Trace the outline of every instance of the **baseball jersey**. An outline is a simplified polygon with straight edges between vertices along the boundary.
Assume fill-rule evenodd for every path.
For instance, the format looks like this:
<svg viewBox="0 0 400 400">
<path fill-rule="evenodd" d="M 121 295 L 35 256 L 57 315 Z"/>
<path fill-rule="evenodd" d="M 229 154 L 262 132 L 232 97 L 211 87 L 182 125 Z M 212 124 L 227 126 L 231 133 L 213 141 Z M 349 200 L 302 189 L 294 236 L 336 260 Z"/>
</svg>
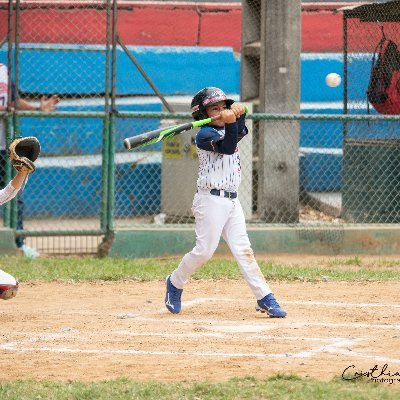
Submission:
<svg viewBox="0 0 400 400">
<path fill-rule="evenodd" d="M 5 203 L 11 200 L 15 197 L 19 190 L 20 189 L 15 189 L 12 185 L 10 181 L 7 186 L 4 188 L 0 190 L 0 205 Z"/>
<path fill-rule="evenodd" d="M 232 124 L 226 124 L 225 127 L 217 127 L 210 125 L 203 126 L 196 135 L 196 143 L 199 160 L 199 169 L 197 183 L 197 188 L 205 190 L 217 189 L 232 192 L 237 192 L 241 181 L 241 172 L 240 153 L 237 144 L 248 132 L 244 124 L 244 115 L 238 121 Z"/>
</svg>

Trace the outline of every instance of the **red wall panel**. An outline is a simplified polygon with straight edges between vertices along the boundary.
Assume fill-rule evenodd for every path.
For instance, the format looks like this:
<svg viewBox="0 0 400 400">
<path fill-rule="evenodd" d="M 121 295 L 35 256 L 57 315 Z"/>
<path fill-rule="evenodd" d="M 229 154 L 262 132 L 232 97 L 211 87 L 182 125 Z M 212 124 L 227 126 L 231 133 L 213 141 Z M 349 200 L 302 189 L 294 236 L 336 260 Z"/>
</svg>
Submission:
<svg viewBox="0 0 400 400">
<path fill-rule="evenodd" d="M 307 52 L 340 52 L 343 48 L 343 18 L 342 14 L 334 14 L 331 12 L 321 11 L 323 12 L 302 12 L 302 51 Z"/>
<path fill-rule="evenodd" d="M 226 46 L 233 47 L 235 51 L 239 51 L 241 47 L 241 10 L 236 9 L 225 12 L 205 12 L 201 14 L 200 23 L 200 37 L 199 46 Z"/>
<path fill-rule="evenodd" d="M 241 45 L 241 3 L 167 3 L 156 1 L 151 3 L 146 2 L 120 3 L 118 17 L 118 33 L 126 45 L 210 46 L 228 46 L 239 52 Z M 88 8 L 87 3 L 68 2 L 22 2 L 20 42 L 40 43 L 105 44 L 105 10 L 100 8 Z M 302 52 L 343 52 L 343 15 L 336 10 L 350 3 L 326 3 L 322 4 L 304 3 L 302 7 Z M 365 51 L 379 40 L 380 32 L 376 27 L 362 22 L 357 29 L 353 28 L 349 37 L 349 49 L 353 51 Z M 0 0 L 0 40 L 5 38 L 7 31 L 7 2 Z"/>
<path fill-rule="evenodd" d="M 132 45 L 169 45 L 194 46 L 198 44 L 199 15 L 194 9 L 171 9 L 163 8 L 155 10 L 151 6 L 129 10 L 121 10 L 118 14 L 118 33 L 125 44 Z"/>
</svg>

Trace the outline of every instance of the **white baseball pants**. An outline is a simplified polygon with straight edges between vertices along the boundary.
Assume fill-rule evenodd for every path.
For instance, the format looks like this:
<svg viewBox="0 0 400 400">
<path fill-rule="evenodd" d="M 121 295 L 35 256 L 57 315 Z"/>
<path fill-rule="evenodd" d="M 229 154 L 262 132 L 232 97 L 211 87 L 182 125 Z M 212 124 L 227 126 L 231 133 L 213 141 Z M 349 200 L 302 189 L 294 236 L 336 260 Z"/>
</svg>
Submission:
<svg viewBox="0 0 400 400">
<path fill-rule="evenodd" d="M 184 256 L 178 267 L 171 275 L 171 282 L 177 288 L 182 289 L 194 272 L 212 257 L 219 243 L 221 235 L 228 245 L 239 266 L 241 273 L 258 301 L 271 292 L 270 288 L 266 282 L 256 261 L 254 255 L 247 233 L 245 219 L 242 207 L 238 198 L 232 199 L 217 196 L 202 192 L 195 194 L 192 209 L 195 219 L 196 245 L 192 250 Z"/>
</svg>

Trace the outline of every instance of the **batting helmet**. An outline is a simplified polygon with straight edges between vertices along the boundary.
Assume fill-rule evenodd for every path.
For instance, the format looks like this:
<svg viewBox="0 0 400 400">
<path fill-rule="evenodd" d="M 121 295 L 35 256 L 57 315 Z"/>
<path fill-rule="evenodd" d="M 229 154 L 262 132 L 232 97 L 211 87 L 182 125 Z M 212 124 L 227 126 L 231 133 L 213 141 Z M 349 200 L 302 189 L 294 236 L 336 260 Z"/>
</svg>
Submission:
<svg viewBox="0 0 400 400">
<path fill-rule="evenodd" d="M 208 118 L 206 111 L 206 107 L 210 106 L 221 101 L 225 101 L 228 108 L 234 103 L 234 100 L 228 99 L 225 93 L 221 89 L 214 87 L 206 87 L 195 94 L 192 100 L 191 104 L 191 108 L 193 119 L 198 120 Z"/>
</svg>

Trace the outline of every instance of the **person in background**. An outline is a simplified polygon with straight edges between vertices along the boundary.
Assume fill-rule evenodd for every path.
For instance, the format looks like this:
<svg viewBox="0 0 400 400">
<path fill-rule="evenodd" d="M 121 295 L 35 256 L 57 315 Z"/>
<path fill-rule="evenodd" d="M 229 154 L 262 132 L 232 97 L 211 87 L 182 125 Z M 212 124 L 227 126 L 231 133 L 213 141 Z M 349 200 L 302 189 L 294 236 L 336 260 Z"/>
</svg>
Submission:
<svg viewBox="0 0 400 400">
<path fill-rule="evenodd" d="M 23 111 L 33 111 L 50 112 L 56 109 L 56 105 L 61 101 L 57 94 L 49 97 L 42 97 L 38 106 L 26 100 L 22 99 L 18 99 L 17 109 Z M 6 184 L 6 163 L 7 159 L 6 144 L 6 137 L 7 127 L 4 119 L 0 119 L 0 187 L 4 187 Z M 7 111 L 8 99 L 8 67 L 4 64 L 0 64 L 0 111 Z M 24 237 L 16 237 L 16 247 L 21 250 L 25 256 L 34 258 L 39 256 L 37 250 L 26 245 Z M 23 230 L 23 223 L 24 203 L 22 193 L 17 198 L 17 230 Z M 12 107 L 11 111 L 13 111 L 15 106 L 15 102 L 13 98 L 11 104 Z"/>
</svg>

